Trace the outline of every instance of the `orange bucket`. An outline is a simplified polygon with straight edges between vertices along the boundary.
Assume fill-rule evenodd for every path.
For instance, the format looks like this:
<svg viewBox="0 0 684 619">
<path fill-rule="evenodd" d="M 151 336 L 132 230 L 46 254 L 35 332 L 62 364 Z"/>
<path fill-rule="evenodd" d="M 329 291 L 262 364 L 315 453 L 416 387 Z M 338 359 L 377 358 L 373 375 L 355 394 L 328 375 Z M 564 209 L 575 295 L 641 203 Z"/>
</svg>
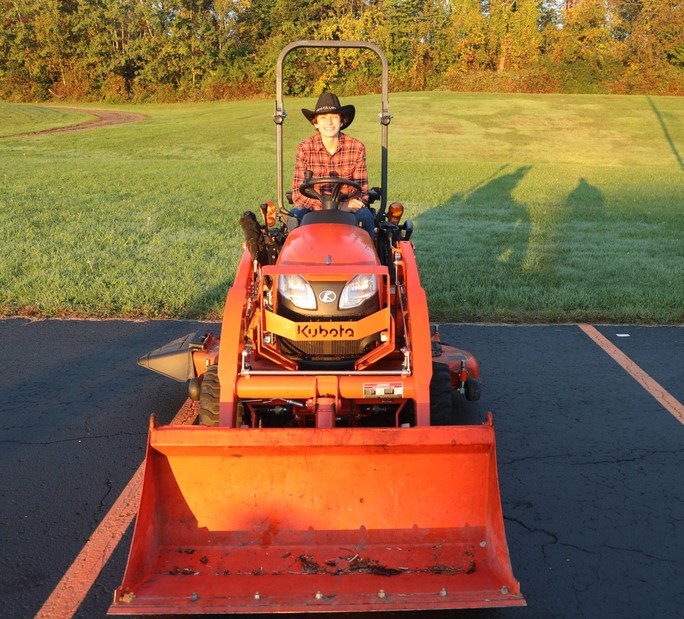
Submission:
<svg viewBox="0 0 684 619">
<path fill-rule="evenodd" d="M 514 606 L 526 604 L 511 570 L 502 517 L 496 465 L 494 430 L 491 421 L 481 426 L 391 428 L 255 429 L 161 426 L 150 430 L 141 501 L 123 584 L 117 590 L 109 614 L 169 614 L 363 611 Z"/>
</svg>

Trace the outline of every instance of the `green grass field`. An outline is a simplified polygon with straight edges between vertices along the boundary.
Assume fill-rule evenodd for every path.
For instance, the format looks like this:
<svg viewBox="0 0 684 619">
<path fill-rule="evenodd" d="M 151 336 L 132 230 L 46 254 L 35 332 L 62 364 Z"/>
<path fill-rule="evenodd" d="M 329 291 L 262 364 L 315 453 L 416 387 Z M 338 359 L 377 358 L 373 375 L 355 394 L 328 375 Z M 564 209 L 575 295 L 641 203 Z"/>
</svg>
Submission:
<svg viewBox="0 0 684 619">
<path fill-rule="evenodd" d="M 413 237 L 432 316 L 437 321 L 498 322 L 600 322 L 662 324 L 684 324 L 684 102 L 681 98 L 577 95 L 491 95 L 440 93 L 394 93 L 390 97 L 389 199 L 403 201 L 416 228 Z M 0 313 L 5 315 L 218 318 L 241 251 L 240 213 L 276 195 L 274 104 L 271 100 L 198 104 L 106 107 L 148 115 L 144 122 L 78 132 L 0 139 Z M 84 115 L 40 107 L 0 103 L 0 137 L 79 122 Z M 348 132 L 366 142 L 372 185 L 380 182 L 379 96 L 350 99 L 357 107 L 356 119 Z M 312 131 L 299 111 L 314 101 L 287 99 L 285 182 L 289 185 L 296 143 Z"/>
</svg>

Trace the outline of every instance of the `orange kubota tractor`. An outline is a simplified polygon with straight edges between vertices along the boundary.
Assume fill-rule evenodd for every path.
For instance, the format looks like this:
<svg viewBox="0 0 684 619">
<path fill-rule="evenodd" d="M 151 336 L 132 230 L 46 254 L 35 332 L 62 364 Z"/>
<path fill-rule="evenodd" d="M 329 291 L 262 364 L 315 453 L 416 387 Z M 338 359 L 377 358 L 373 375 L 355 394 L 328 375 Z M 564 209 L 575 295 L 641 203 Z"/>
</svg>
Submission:
<svg viewBox="0 0 684 619">
<path fill-rule="evenodd" d="M 328 612 L 513 606 L 525 604 L 510 565 L 499 494 L 492 417 L 483 425 L 453 425 L 451 395 L 456 389 L 472 400 L 479 397 L 478 365 L 470 353 L 444 345 L 431 325 L 411 241 L 411 222 L 400 223 L 401 214 L 387 207 L 388 69 L 384 53 L 371 43 L 299 41 L 285 47 L 278 58 L 276 110 L 278 205 L 283 213 L 282 127 L 285 116 L 282 93 L 282 68 L 288 52 L 299 47 L 359 48 L 374 51 L 383 63 L 381 187 L 370 191 L 377 203 L 375 241 L 336 205 L 341 190 L 356 193 L 360 188 L 338 178 L 306 179 L 301 191 L 322 200 L 323 210 L 308 213 L 291 233 L 275 225 L 275 208 L 265 204 L 266 225 L 248 213 L 241 219 L 248 243 L 226 300 L 220 339 L 210 334 L 184 337 L 141 358 L 140 364 L 189 383 L 191 397 L 199 400 L 199 426 L 159 426 L 151 422 L 142 492 L 127 568 L 109 614 Z M 322 184 L 333 187 L 331 194 L 318 193 Z"/>
</svg>

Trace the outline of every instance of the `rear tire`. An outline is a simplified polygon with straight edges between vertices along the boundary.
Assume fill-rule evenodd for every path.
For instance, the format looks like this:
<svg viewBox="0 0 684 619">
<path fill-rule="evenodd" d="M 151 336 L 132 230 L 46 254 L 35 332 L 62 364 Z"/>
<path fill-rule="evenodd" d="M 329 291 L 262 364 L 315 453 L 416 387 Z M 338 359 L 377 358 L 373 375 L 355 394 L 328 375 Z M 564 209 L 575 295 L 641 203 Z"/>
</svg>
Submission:
<svg viewBox="0 0 684 619">
<path fill-rule="evenodd" d="M 218 365 L 211 365 L 205 372 L 203 376 L 200 392 L 200 403 L 198 419 L 200 425 L 209 426 L 219 426 L 219 421 L 220 385 L 218 377 Z"/>
</svg>

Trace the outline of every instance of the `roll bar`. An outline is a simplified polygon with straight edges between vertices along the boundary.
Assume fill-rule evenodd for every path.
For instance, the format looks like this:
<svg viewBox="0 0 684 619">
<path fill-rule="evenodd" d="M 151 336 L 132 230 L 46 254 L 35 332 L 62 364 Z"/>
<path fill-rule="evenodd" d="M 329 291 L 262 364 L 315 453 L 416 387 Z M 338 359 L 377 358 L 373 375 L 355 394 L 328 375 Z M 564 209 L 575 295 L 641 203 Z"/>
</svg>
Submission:
<svg viewBox="0 0 684 619">
<path fill-rule="evenodd" d="M 295 49 L 302 48 L 352 48 L 367 49 L 376 53 L 382 64 L 382 106 L 379 119 L 381 125 L 382 139 L 381 164 L 381 202 L 379 211 L 377 216 L 382 216 L 386 209 L 387 197 L 388 143 L 388 128 L 392 117 L 389 112 L 388 87 L 388 61 L 383 51 L 376 45 L 370 42 L 354 41 L 327 41 L 301 40 L 290 43 L 283 48 L 277 60 L 276 77 L 276 109 L 273 117 L 276 125 L 277 188 L 278 192 L 277 197 L 279 210 L 284 208 L 283 198 L 284 194 L 283 171 L 283 125 L 287 116 L 283 102 L 283 67 L 284 61 L 288 54 Z"/>
</svg>

